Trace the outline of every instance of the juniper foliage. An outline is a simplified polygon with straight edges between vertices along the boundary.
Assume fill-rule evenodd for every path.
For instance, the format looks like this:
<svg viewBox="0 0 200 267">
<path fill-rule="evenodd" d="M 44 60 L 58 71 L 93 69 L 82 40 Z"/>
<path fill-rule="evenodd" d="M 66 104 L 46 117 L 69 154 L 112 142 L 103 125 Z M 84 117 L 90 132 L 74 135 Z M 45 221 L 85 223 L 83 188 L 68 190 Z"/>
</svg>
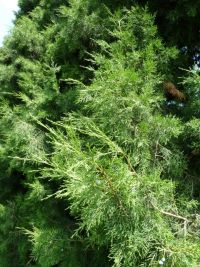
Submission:
<svg viewBox="0 0 200 267">
<path fill-rule="evenodd" d="M 179 47 L 167 45 L 159 36 L 155 22 L 155 16 L 150 13 L 149 9 L 139 6 L 133 1 L 116 1 L 115 5 L 110 1 L 71 0 L 67 1 L 24 1 L 19 1 L 20 10 L 16 18 L 15 27 L 0 49 L 0 92 L 1 96 L 0 133 L 0 204 L 0 258 L 2 267 L 17 266 L 68 267 L 95 266 L 131 267 L 136 266 L 166 266 L 195 267 L 200 264 L 199 235 L 199 152 L 200 148 L 199 95 L 199 75 L 197 70 L 184 71 L 180 86 L 187 96 L 187 102 L 167 101 L 162 88 L 162 82 L 170 77 L 175 80 L 180 72 L 171 67 L 180 60 L 185 60 Z"/>
</svg>

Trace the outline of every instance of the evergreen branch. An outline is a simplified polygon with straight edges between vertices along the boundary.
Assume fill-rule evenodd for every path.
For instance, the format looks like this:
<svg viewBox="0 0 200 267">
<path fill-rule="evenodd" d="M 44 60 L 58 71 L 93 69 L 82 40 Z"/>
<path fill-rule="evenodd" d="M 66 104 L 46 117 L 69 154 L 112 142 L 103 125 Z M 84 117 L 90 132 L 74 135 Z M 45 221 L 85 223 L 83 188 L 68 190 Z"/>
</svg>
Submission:
<svg viewBox="0 0 200 267">
<path fill-rule="evenodd" d="M 129 156 L 128 158 L 128 154 L 127 156 L 123 151 L 123 154 L 122 154 L 124 157 L 127 163 L 132 175 L 134 176 L 138 176 L 138 175 L 132 165 Z"/>
<path fill-rule="evenodd" d="M 49 166 L 51 166 L 51 164 L 45 160 L 38 157 L 36 158 L 24 158 L 16 156 L 7 156 L 7 158 L 14 159 L 21 161 L 27 162 L 25 161 L 31 162 L 43 164 L 45 164 Z"/>
<path fill-rule="evenodd" d="M 112 184 L 111 179 L 110 179 L 105 171 L 102 166 L 97 165 L 97 169 L 102 175 L 106 180 L 108 185 L 112 192 L 114 196 L 117 200 L 120 210 L 122 210 L 124 214 L 124 215 L 128 217 L 128 214 L 124 206 L 123 205 L 121 200 L 117 192 Z"/>
<path fill-rule="evenodd" d="M 180 215 L 165 211 L 161 209 L 160 209 L 157 207 L 151 202 L 151 204 L 153 207 L 155 209 L 161 213 L 167 216 L 169 216 L 183 221 L 183 225 L 184 237 L 188 236 L 187 235 L 187 226 L 190 221 L 191 223 L 191 221 L 184 217 Z"/>
<path fill-rule="evenodd" d="M 65 79 L 61 79 L 59 80 L 68 83 L 66 84 L 76 85 L 80 85 L 84 87 L 85 89 L 86 86 L 80 81 L 75 79 L 69 78 Z"/>
</svg>

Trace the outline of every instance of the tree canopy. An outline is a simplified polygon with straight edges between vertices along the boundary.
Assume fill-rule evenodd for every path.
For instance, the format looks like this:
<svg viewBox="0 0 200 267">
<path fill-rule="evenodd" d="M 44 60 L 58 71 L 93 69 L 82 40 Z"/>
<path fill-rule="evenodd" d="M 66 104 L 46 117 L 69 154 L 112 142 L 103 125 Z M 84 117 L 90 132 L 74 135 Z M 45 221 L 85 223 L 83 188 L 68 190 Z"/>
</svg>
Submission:
<svg viewBox="0 0 200 267">
<path fill-rule="evenodd" d="M 200 3 L 196 1 L 140 1 L 58 0 L 19 0 L 19 10 L 16 16 L 14 28 L 5 39 L 0 51 L 0 168 L 0 261 L 2 267 L 24 266 L 51 267 L 135 267 L 143 266 L 194 267 L 200 266 L 200 190 L 200 120 L 199 31 L 199 15 Z M 182 97 L 164 91 L 163 84 L 167 80 Z"/>
</svg>

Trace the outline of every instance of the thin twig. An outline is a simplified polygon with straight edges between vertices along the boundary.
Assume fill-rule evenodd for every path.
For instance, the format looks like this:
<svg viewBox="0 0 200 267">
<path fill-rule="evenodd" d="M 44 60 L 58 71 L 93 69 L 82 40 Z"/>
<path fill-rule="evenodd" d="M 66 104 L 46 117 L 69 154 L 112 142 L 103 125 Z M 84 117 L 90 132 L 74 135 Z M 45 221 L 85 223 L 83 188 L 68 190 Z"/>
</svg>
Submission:
<svg viewBox="0 0 200 267">
<path fill-rule="evenodd" d="M 102 166 L 97 166 L 97 170 L 101 173 L 106 180 L 114 196 L 117 200 L 119 204 L 119 207 L 127 217 L 128 215 L 128 214 L 125 208 L 122 203 L 121 199 L 120 198 L 118 195 L 117 191 L 115 190 L 112 184 L 111 179 L 110 179 L 105 171 Z"/>
<path fill-rule="evenodd" d="M 176 218 L 182 220 L 187 223 L 191 221 L 186 218 L 177 214 L 176 214 L 162 210 L 157 207 L 151 202 L 151 204 L 153 207 L 153 208 L 157 210 L 161 213 L 168 216 Z"/>
</svg>

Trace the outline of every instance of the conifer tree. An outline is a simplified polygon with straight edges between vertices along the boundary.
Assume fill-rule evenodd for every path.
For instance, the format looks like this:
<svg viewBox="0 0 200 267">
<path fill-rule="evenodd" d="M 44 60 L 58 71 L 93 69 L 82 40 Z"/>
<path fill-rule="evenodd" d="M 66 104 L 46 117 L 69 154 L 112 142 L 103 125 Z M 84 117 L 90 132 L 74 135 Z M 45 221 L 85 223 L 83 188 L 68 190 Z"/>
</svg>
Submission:
<svg viewBox="0 0 200 267">
<path fill-rule="evenodd" d="M 20 266 L 62 267 L 111 266 L 115 267 L 162 266 L 196 267 L 200 264 L 199 233 L 199 172 L 200 149 L 199 90 L 200 82 L 198 70 L 179 70 L 177 66 L 188 68 L 195 53 L 186 37 L 187 50 L 183 53 L 183 43 L 171 33 L 169 40 L 164 32 L 160 5 L 149 0 L 148 7 L 142 7 L 145 1 L 140 1 L 140 6 L 134 1 L 106 1 L 90 0 L 28 1 L 20 0 L 14 28 L 0 49 L 0 101 L 1 105 L 0 124 L 0 261 L 2 267 Z M 168 79 L 179 83 L 177 87 L 186 95 L 186 101 L 181 102 L 176 99 L 166 99 L 163 89 L 163 81 Z M 188 16 L 195 15 L 199 5 L 195 5 Z M 179 4 L 174 13 L 179 14 Z M 157 15 L 152 15 L 152 11 L 158 10 Z M 178 79 L 180 72 L 183 76 Z"/>
</svg>

